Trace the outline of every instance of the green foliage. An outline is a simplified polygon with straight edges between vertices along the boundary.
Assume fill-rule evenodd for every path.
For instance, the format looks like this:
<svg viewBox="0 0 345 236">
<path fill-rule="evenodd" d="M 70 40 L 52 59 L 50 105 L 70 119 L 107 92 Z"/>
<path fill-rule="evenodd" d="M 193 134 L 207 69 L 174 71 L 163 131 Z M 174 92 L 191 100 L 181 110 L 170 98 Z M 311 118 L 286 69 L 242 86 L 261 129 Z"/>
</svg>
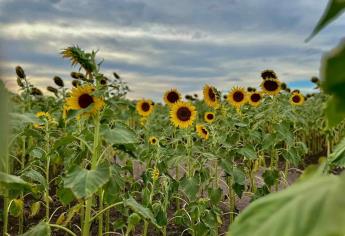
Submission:
<svg viewBox="0 0 345 236">
<path fill-rule="evenodd" d="M 345 220 L 345 175 L 340 176 L 324 176 L 316 177 L 308 181 L 304 181 L 295 184 L 289 188 L 280 192 L 271 194 L 254 202 L 239 215 L 235 222 L 230 228 L 229 236 L 234 236 L 238 235 L 245 236 L 249 235 L 262 236 L 274 236 L 278 235 L 285 236 L 341 236 L 345 234 L 345 227 L 343 223 Z"/>
<path fill-rule="evenodd" d="M 24 234 L 22 235 L 25 236 L 47 236 L 51 235 L 51 229 L 49 224 L 45 222 L 42 222 L 33 227 Z"/>
</svg>

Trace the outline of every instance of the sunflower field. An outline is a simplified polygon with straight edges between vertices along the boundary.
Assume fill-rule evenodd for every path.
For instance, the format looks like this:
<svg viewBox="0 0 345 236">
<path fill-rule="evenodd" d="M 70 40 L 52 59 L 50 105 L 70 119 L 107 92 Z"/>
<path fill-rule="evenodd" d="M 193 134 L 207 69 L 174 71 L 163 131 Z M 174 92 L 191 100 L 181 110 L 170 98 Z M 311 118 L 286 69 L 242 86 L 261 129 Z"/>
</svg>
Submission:
<svg viewBox="0 0 345 236">
<path fill-rule="evenodd" d="M 250 236 L 345 236 L 345 177 L 342 173 L 345 165 L 345 44 L 341 43 L 334 50 L 324 56 L 319 77 L 310 78 L 315 85 L 315 93 L 305 95 L 297 89 L 288 87 L 276 72 L 268 69 L 258 73 L 257 83 L 249 87 L 218 88 L 208 83 L 202 89 L 202 98 L 196 94 L 182 94 L 178 88 L 167 88 L 162 95 L 162 104 L 146 98 L 135 101 L 125 98 L 130 89 L 118 72 L 108 76 L 102 73 L 102 64 L 95 51 L 88 52 L 77 46 L 68 47 L 61 52 L 62 59 L 69 60 L 75 71 L 71 72 L 72 86 L 58 76 L 54 77 L 46 95 L 29 80 L 25 70 L 19 65 L 15 69 L 19 93 L 9 92 L 0 81 L 0 214 L 0 234 L 5 235 L 41 236 L 46 235 L 135 235 Z M 337 16 L 345 6 L 344 1 L 332 0 L 314 31 L 312 37 Z"/>
</svg>

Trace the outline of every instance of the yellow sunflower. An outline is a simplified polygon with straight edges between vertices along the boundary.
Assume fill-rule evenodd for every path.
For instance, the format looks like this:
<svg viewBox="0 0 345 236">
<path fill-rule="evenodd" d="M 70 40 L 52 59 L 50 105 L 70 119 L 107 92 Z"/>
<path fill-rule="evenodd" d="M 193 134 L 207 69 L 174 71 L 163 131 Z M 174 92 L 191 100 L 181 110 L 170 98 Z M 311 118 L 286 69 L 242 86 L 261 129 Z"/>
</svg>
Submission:
<svg viewBox="0 0 345 236">
<path fill-rule="evenodd" d="M 281 90 L 281 82 L 277 79 L 266 78 L 268 79 L 264 80 L 263 81 L 260 86 L 265 94 L 270 95 L 278 95 Z"/>
<path fill-rule="evenodd" d="M 248 103 L 253 106 L 255 107 L 259 106 L 261 102 L 263 97 L 261 92 L 252 92 L 248 94 Z"/>
<path fill-rule="evenodd" d="M 157 138 L 153 136 L 152 135 L 149 139 L 149 143 L 153 145 L 157 144 L 158 142 Z"/>
<path fill-rule="evenodd" d="M 48 112 L 43 112 L 41 111 L 36 113 L 36 117 L 42 119 L 46 119 L 46 121 L 50 122 L 52 121 L 52 117 L 51 116 Z M 40 129 L 38 128 L 42 128 L 45 126 L 42 124 L 35 123 L 33 126 L 35 128 Z"/>
<path fill-rule="evenodd" d="M 206 112 L 204 115 L 204 119 L 207 123 L 211 123 L 214 122 L 215 118 L 215 116 L 214 112 Z"/>
<path fill-rule="evenodd" d="M 136 105 L 136 109 L 140 116 L 146 117 L 150 115 L 152 113 L 153 109 L 152 100 L 148 99 L 142 99 L 138 101 Z"/>
<path fill-rule="evenodd" d="M 220 104 L 219 97 L 219 96 L 216 90 L 213 86 L 205 85 L 203 89 L 204 100 L 205 102 L 209 107 L 218 108 Z"/>
<path fill-rule="evenodd" d="M 303 105 L 303 104 L 305 100 L 304 96 L 299 93 L 293 93 L 290 98 L 290 103 L 295 106 L 299 106 Z"/>
<path fill-rule="evenodd" d="M 83 114 L 85 115 L 94 115 L 104 107 L 104 100 L 101 98 L 95 96 L 91 94 L 95 91 L 95 87 L 91 85 L 83 85 L 72 89 L 70 96 L 66 99 L 66 109 L 69 110 L 79 110 L 89 108 L 90 108 L 90 109 Z M 90 106 L 94 106 L 91 109 Z"/>
<path fill-rule="evenodd" d="M 197 124 L 196 127 L 197 135 L 201 138 L 207 140 L 209 137 L 209 133 L 205 126 L 201 124 Z"/>
<path fill-rule="evenodd" d="M 181 100 L 181 95 L 176 89 L 172 89 L 170 90 L 169 90 L 164 93 L 164 97 L 163 98 L 166 104 L 170 106 L 171 105 L 172 105 L 177 102 Z"/>
<path fill-rule="evenodd" d="M 248 98 L 247 95 L 247 93 L 244 88 L 240 87 L 235 87 L 228 93 L 227 98 L 228 103 L 238 109 L 246 103 Z"/>
<path fill-rule="evenodd" d="M 194 121 L 196 118 L 197 113 L 196 109 L 192 104 L 187 102 L 179 101 L 171 106 L 170 115 L 170 120 L 173 124 L 174 126 L 182 128 L 187 128 L 192 125 Z"/>
</svg>

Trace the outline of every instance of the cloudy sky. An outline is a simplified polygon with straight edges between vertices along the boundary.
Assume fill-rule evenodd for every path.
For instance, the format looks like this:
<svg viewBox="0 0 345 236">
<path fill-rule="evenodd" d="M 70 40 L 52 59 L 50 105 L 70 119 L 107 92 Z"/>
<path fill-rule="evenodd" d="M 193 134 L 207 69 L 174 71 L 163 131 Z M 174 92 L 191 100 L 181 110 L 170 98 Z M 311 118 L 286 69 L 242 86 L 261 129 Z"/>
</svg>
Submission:
<svg viewBox="0 0 345 236">
<path fill-rule="evenodd" d="M 312 87 L 309 78 L 318 74 L 320 59 L 322 53 L 332 48 L 344 34 L 345 18 L 340 18 L 308 44 L 304 42 L 324 10 L 328 0 L 301 0 L 287 1 L 265 0 L 101 0 L 0 0 L 0 67 L 2 78 L 11 89 L 16 89 L 14 67 L 21 64 L 32 83 L 43 89 L 52 83 L 51 79 L 55 74 L 70 81 L 69 73 L 73 70 L 67 60 L 61 58 L 59 52 L 65 47 L 77 44 L 86 50 L 99 49 L 98 59 L 104 59 L 103 72 L 110 77 L 112 71 L 116 71 L 126 80 L 133 91 L 129 94 L 130 98 L 150 97 L 159 100 L 163 92 L 173 86 L 185 93 L 199 93 L 206 82 L 212 84 L 224 92 L 236 85 L 247 86 L 258 86 L 260 71 L 267 68 L 274 69 L 280 78 L 294 88 L 300 88 L 307 93 Z"/>
</svg>

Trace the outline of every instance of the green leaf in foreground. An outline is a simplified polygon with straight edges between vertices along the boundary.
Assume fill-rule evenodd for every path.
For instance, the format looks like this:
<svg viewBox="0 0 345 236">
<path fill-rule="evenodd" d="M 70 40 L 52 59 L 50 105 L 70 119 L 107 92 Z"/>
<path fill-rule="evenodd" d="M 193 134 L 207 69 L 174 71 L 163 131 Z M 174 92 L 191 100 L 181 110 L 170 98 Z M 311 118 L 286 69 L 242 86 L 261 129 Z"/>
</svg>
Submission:
<svg viewBox="0 0 345 236">
<path fill-rule="evenodd" d="M 130 144 L 137 143 L 138 141 L 136 134 L 133 130 L 128 127 L 124 126 L 117 126 L 112 129 L 104 129 L 102 132 L 103 138 L 110 144 Z"/>
<path fill-rule="evenodd" d="M 338 17 L 344 11 L 345 5 L 345 1 L 343 0 L 330 0 L 327 6 L 327 7 L 319 21 L 313 30 L 311 34 L 306 40 L 307 41 L 311 40 L 314 36 L 318 33 L 326 26 Z"/>
<path fill-rule="evenodd" d="M 343 104 L 345 103 L 345 47 L 345 40 L 334 49 L 330 52 L 324 55 L 320 71 L 321 77 L 323 80 L 322 87 L 326 93 L 332 94 L 332 96 L 327 103 L 326 114 L 328 119 L 328 123 L 330 127 L 334 126 L 345 118 L 345 108 Z"/>
<path fill-rule="evenodd" d="M 0 195 L 2 195 L 6 193 L 7 191 L 14 192 L 18 193 L 23 192 L 27 190 L 30 190 L 31 187 L 30 187 L 29 183 L 28 183 L 19 177 L 14 175 L 7 174 L 2 172 L 0 172 Z"/>
<path fill-rule="evenodd" d="M 299 182 L 280 192 L 271 194 L 254 202 L 240 214 L 231 227 L 228 236 L 278 236 L 343 236 L 345 233 L 345 175 L 340 176 L 322 176 Z"/>
<path fill-rule="evenodd" d="M 336 147 L 332 154 L 331 154 L 329 159 L 331 163 L 339 167 L 345 168 L 345 138 L 343 138 L 343 139 Z"/>
<path fill-rule="evenodd" d="M 104 166 L 104 167 L 100 166 L 95 170 L 87 170 L 80 167 L 75 167 L 72 171 L 68 173 L 64 179 L 64 188 L 70 189 L 72 191 L 76 198 L 80 199 L 81 198 L 87 198 L 91 196 L 100 188 L 107 183 L 110 177 L 110 171 L 109 167 Z"/>
<path fill-rule="evenodd" d="M 46 236 L 51 235 L 51 232 L 50 225 L 45 222 L 42 222 L 33 227 L 24 234 L 22 235 L 25 236 Z"/>
</svg>

